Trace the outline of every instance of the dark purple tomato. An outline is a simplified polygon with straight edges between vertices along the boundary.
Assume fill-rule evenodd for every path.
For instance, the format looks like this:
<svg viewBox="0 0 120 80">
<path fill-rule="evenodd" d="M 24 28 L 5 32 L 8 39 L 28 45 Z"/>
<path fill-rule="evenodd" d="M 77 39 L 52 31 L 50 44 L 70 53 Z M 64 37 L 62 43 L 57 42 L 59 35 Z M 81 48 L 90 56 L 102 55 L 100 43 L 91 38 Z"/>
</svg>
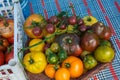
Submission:
<svg viewBox="0 0 120 80">
<path fill-rule="evenodd" d="M 94 24 L 92 28 L 92 29 L 95 33 L 96 34 L 100 37 L 98 38 L 109 40 L 112 34 L 111 35 L 111 31 L 110 28 L 106 26 L 102 23 L 100 22 L 98 22 Z"/>
<path fill-rule="evenodd" d="M 69 24 L 74 25 L 77 23 L 77 19 L 76 16 L 71 16 L 68 20 Z"/>
<path fill-rule="evenodd" d="M 55 26 L 52 24 L 47 24 L 46 29 L 47 32 L 51 34 L 55 32 Z"/>
<path fill-rule="evenodd" d="M 55 16 L 51 16 L 53 17 L 50 17 L 49 21 L 53 24 L 56 24 L 58 22 L 58 18 Z"/>
<path fill-rule="evenodd" d="M 42 32 L 42 29 L 39 27 L 35 27 L 32 29 L 32 33 L 36 36 L 40 36 Z"/>
<path fill-rule="evenodd" d="M 62 24 L 62 26 L 61 24 L 59 28 L 62 30 L 66 29 L 66 24 Z"/>
<path fill-rule="evenodd" d="M 79 29 L 81 32 L 86 31 L 87 27 L 85 25 L 81 25 L 80 27 L 79 25 Z"/>
<path fill-rule="evenodd" d="M 97 35 L 92 32 L 86 32 L 83 36 L 81 41 L 81 45 L 82 49 L 90 52 L 94 51 L 99 44 L 99 39 Z"/>
<path fill-rule="evenodd" d="M 77 24 L 80 26 L 84 24 L 84 23 L 83 19 L 78 19 Z"/>
</svg>

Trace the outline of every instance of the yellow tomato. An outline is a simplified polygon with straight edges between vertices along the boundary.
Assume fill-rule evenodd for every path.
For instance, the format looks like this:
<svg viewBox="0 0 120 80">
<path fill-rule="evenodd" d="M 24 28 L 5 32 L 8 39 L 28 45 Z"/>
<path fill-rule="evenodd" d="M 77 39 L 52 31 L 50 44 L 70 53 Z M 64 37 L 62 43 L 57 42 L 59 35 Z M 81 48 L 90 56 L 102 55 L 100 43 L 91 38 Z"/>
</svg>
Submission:
<svg viewBox="0 0 120 80">
<path fill-rule="evenodd" d="M 23 63 L 25 67 L 25 69 L 32 73 L 39 73 L 43 72 L 47 64 L 47 61 L 45 56 L 44 53 L 40 52 L 31 52 L 29 53 L 28 53 L 24 56 L 23 61 Z"/>
<path fill-rule="evenodd" d="M 43 51 L 45 49 L 43 49 L 45 45 L 45 43 L 43 42 L 35 46 L 30 48 L 30 51 Z M 29 46 L 31 46 L 37 43 L 42 41 L 42 39 L 32 39 L 29 44 Z"/>
<path fill-rule="evenodd" d="M 99 21 L 94 17 L 92 16 L 85 16 L 83 19 L 84 22 L 86 26 L 91 26 L 97 22 Z"/>
</svg>

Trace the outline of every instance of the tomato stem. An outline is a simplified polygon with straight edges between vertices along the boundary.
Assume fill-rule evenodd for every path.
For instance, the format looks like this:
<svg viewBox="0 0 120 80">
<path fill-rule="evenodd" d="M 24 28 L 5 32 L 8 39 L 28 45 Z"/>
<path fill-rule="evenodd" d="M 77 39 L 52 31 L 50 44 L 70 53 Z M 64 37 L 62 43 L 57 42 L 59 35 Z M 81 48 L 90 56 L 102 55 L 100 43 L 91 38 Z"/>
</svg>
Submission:
<svg viewBox="0 0 120 80">
<path fill-rule="evenodd" d="M 71 66 L 70 63 L 65 63 L 65 67 L 68 68 L 72 67 Z"/>
<path fill-rule="evenodd" d="M 87 18 L 87 22 L 88 20 L 90 23 L 91 19 L 89 15 Z"/>
<path fill-rule="evenodd" d="M 71 44 L 72 42 L 73 41 L 69 38 L 66 39 L 67 43 Z"/>
<path fill-rule="evenodd" d="M 32 64 L 34 63 L 34 60 L 31 58 L 30 57 L 29 63 Z"/>
</svg>

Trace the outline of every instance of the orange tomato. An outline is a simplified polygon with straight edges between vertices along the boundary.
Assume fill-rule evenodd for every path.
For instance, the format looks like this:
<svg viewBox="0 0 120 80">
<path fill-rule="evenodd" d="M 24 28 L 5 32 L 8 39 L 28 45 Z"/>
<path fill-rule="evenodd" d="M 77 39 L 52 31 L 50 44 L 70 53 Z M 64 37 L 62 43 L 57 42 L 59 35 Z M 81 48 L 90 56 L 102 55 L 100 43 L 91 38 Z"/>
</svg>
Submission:
<svg viewBox="0 0 120 80">
<path fill-rule="evenodd" d="M 31 38 L 42 38 L 43 36 L 43 31 L 42 31 L 41 35 L 38 36 L 34 35 L 32 31 L 34 27 L 40 26 L 42 29 L 46 26 L 44 25 L 46 25 L 45 20 L 43 16 L 38 14 L 33 14 L 29 16 L 26 20 L 24 24 L 24 30 L 27 35 Z"/>
<path fill-rule="evenodd" d="M 6 20 L 4 22 L 4 20 L 0 22 L 0 34 L 5 38 L 9 38 L 14 36 L 14 20 L 10 19 Z"/>
<path fill-rule="evenodd" d="M 55 76 L 55 80 L 70 80 L 70 75 L 69 70 L 68 70 L 65 68 L 60 68 L 56 71 Z"/>
<path fill-rule="evenodd" d="M 50 78 L 54 78 L 55 76 L 55 74 L 56 70 L 61 66 L 58 65 L 48 64 L 45 69 L 45 74 Z"/>
<path fill-rule="evenodd" d="M 68 58 L 63 61 L 62 66 L 63 67 L 68 69 L 70 73 L 71 78 L 76 78 L 80 76 L 81 74 L 82 76 L 83 70 L 83 65 L 82 61 L 78 58 L 74 56 L 69 56 Z M 61 80 L 62 80 L 62 79 L 61 78 Z"/>
</svg>

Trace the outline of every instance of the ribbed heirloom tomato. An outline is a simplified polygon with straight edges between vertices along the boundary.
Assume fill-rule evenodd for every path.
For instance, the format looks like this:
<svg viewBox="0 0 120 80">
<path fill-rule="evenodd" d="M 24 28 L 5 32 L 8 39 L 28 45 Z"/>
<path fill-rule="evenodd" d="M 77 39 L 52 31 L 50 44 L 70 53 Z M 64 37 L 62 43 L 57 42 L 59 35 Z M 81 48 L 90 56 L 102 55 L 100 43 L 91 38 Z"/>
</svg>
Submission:
<svg viewBox="0 0 120 80">
<path fill-rule="evenodd" d="M 43 72 L 47 64 L 47 61 L 45 56 L 44 53 L 40 52 L 29 52 L 31 53 L 27 53 L 24 57 L 23 62 L 25 69 L 32 73 L 39 73 Z"/>
<path fill-rule="evenodd" d="M 80 76 L 81 74 L 82 76 L 83 70 L 83 65 L 82 61 L 78 58 L 74 56 L 69 56 L 68 58 L 63 61 L 62 66 L 63 67 L 69 70 L 71 78 L 76 78 Z"/>
<path fill-rule="evenodd" d="M 5 38 L 9 38 L 14 36 L 14 21 L 10 19 L 6 20 L 4 20 L 0 22 L 0 34 Z"/>
<path fill-rule="evenodd" d="M 46 24 L 45 20 L 43 16 L 38 14 L 33 14 L 27 18 L 24 24 L 24 30 L 27 35 L 31 38 L 42 38 L 43 36 L 43 30 Z"/>
</svg>

